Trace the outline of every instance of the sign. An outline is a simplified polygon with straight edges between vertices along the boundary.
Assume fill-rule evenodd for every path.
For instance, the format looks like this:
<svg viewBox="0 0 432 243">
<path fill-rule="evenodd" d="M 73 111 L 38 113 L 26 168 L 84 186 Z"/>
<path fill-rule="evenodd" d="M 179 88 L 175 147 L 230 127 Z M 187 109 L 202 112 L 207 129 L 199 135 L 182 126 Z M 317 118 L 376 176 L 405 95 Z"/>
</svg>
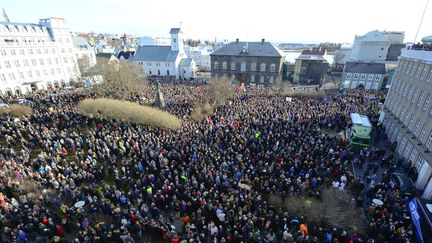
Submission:
<svg viewBox="0 0 432 243">
<path fill-rule="evenodd" d="M 415 197 L 409 204 L 409 209 L 413 223 L 413 227 L 414 226 L 416 230 L 415 230 L 417 237 L 417 238 L 420 243 L 424 243 L 421 230 L 420 221 L 420 215 L 418 211 L 418 207 L 417 202 Z"/>
</svg>

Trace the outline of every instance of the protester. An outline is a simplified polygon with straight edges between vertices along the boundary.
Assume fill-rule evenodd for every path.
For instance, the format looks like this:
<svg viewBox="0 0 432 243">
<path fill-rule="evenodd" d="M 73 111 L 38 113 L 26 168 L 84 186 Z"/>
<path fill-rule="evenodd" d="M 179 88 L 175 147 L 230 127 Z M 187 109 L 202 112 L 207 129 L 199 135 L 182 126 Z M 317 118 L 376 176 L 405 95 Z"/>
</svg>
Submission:
<svg viewBox="0 0 432 243">
<path fill-rule="evenodd" d="M 267 88 L 248 88 L 247 92 L 235 94 L 230 100 L 201 122 L 193 121 L 190 116 L 194 106 L 204 95 L 202 88 L 195 86 L 162 84 L 162 91 L 167 102 L 166 110 L 183 119 L 183 125 L 180 131 L 164 131 L 135 124 L 82 116 L 76 112 L 76 104 L 81 100 L 95 95 L 88 91 L 33 94 L 25 97 L 33 101 L 34 115 L 15 119 L 0 117 L 1 150 L 0 179 L 1 232 L 3 240 L 22 242 L 42 242 L 66 240 L 70 242 L 140 242 L 150 238 L 159 241 L 188 242 L 364 242 L 369 239 L 381 240 L 409 239 L 406 214 L 398 212 L 404 207 L 396 192 L 390 198 L 383 190 L 389 189 L 385 181 L 377 186 L 385 202 L 385 207 L 370 209 L 371 219 L 367 233 L 362 235 L 347 231 L 347 226 L 313 225 L 306 221 L 304 215 L 290 215 L 286 212 L 277 210 L 266 198 L 271 193 L 284 197 L 307 196 L 319 198 L 321 189 L 331 184 L 336 190 L 345 190 L 355 179 L 350 171 L 347 154 L 348 148 L 336 138 L 322 133 L 323 129 L 344 130 L 349 123 L 350 112 L 357 112 L 367 115 L 376 123 L 379 101 L 386 95 L 382 92 L 350 91 L 332 96 L 328 103 L 317 98 L 293 97 L 289 102 L 283 96 L 269 94 Z M 148 92 L 131 97 L 132 101 L 149 105 L 154 101 L 155 88 L 149 88 Z M 362 99 L 367 95 L 376 95 L 378 99 L 370 101 Z M 5 102 L 12 103 L 14 98 L 4 98 Z"/>
</svg>

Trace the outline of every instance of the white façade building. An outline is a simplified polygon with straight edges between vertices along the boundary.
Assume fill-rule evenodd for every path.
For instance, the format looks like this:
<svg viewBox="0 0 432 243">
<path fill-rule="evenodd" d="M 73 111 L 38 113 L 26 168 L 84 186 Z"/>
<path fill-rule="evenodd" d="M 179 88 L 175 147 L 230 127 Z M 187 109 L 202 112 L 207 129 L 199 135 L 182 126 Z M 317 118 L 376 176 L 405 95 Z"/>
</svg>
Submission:
<svg viewBox="0 0 432 243">
<path fill-rule="evenodd" d="M 96 58 L 95 48 L 89 44 L 89 43 L 85 38 L 81 37 L 72 37 L 73 42 L 74 46 L 74 51 L 78 61 L 78 63 L 81 63 L 82 67 L 86 69 L 92 68 L 92 67 L 96 66 L 97 63 Z"/>
<path fill-rule="evenodd" d="M 46 19 L 41 19 L 38 24 L 15 23 L 9 22 L 0 22 L 0 92 L 3 94 L 21 94 L 30 92 L 39 89 L 62 86 L 67 84 L 72 80 L 77 79 L 80 75 L 77 63 L 77 58 L 74 52 L 74 47 L 71 35 L 64 19 L 51 17 Z"/>
<path fill-rule="evenodd" d="M 185 53 L 181 28 L 172 28 L 170 32 L 171 36 L 171 45 L 169 46 L 152 45 L 146 46 L 140 46 L 134 56 L 130 58 L 130 60 L 136 62 L 143 67 L 145 74 L 151 76 L 174 76 L 178 79 L 189 79 L 193 77 L 193 71 L 195 68 L 195 64 L 193 60 L 187 60 L 189 59 Z"/>
</svg>

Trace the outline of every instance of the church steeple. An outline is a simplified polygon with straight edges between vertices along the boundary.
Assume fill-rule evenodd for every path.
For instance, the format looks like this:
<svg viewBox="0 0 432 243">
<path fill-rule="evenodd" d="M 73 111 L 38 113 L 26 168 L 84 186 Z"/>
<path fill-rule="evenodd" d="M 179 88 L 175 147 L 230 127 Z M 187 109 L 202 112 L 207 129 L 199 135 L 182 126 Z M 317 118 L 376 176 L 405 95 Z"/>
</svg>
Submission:
<svg viewBox="0 0 432 243">
<path fill-rule="evenodd" d="M 173 28 L 170 30 L 171 38 L 171 50 L 174 51 L 178 51 L 183 52 L 183 45 L 182 32 L 180 28 Z"/>
<path fill-rule="evenodd" d="M 6 22 L 10 22 L 10 20 L 7 14 L 6 13 L 5 9 L 3 7 L 3 13 L 4 21 Z"/>
</svg>

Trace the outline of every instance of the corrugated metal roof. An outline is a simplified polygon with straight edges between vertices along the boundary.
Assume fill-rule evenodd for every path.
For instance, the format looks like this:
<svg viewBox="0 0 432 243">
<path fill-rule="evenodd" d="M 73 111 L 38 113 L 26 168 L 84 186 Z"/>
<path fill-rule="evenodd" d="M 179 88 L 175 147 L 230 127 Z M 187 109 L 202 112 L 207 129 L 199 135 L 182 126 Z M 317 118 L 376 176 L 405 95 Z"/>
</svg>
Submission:
<svg viewBox="0 0 432 243">
<path fill-rule="evenodd" d="M 179 52 L 177 51 L 173 51 L 171 50 L 171 46 L 141 46 L 137 51 L 133 57 L 131 57 L 131 60 L 138 61 L 162 61 L 171 62 L 175 61 L 177 57 Z"/>
<path fill-rule="evenodd" d="M 371 63 L 351 62 L 347 62 L 344 68 L 344 72 L 359 73 L 378 74 L 385 74 L 385 64 L 383 63 Z"/>
<path fill-rule="evenodd" d="M 269 42 L 231 42 L 212 53 L 211 56 L 225 55 L 232 56 L 242 55 L 255 56 L 278 57 L 282 57 L 282 56 L 273 45 Z M 243 49 L 247 46 L 247 54 L 242 53 Z"/>
</svg>

